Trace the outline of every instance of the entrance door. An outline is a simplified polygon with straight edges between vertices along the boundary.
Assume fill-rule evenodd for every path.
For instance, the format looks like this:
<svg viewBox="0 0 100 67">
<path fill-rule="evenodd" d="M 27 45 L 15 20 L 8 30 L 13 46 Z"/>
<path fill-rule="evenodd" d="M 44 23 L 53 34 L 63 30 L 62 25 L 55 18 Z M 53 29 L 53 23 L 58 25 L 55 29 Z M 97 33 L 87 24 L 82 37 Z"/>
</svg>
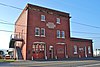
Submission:
<svg viewBox="0 0 100 67">
<path fill-rule="evenodd" d="M 40 44 L 37 44 L 33 45 L 33 59 L 44 59 L 44 45 Z"/>
<path fill-rule="evenodd" d="M 53 46 L 50 46 L 49 49 L 49 58 L 52 59 L 53 59 Z"/>
<path fill-rule="evenodd" d="M 61 44 L 57 45 L 57 57 L 58 59 L 65 58 L 65 45 L 59 45 Z"/>
<path fill-rule="evenodd" d="M 79 48 L 79 52 L 80 58 L 81 58 L 85 57 L 85 53 L 84 48 Z"/>
</svg>

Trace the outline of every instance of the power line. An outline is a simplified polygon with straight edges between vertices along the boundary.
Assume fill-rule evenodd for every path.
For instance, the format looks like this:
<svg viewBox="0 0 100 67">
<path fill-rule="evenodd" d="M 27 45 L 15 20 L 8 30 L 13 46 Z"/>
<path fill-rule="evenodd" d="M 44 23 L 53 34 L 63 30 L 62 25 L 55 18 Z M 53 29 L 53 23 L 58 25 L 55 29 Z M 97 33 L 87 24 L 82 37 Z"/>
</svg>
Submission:
<svg viewBox="0 0 100 67">
<path fill-rule="evenodd" d="M 95 26 L 86 24 L 73 21 L 70 22 L 81 25 L 90 27 L 100 29 L 100 27 Z"/>
<path fill-rule="evenodd" d="M 9 22 L 2 19 L 0 19 L 0 21 L 7 22 Z"/>
<path fill-rule="evenodd" d="M 0 24 L 2 24 L 13 25 L 25 27 L 25 25 L 22 25 L 10 23 L 5 22 L 7 23 L 3 22 L 0 22 Z"/>
<path fill-rule="evenodd" d="M 90 34 L 95 34 L 98 35 L 96 34 L 100 35 L 100 33 L 97 33 L 87 32 L 75 31 L 70 31 L 74 33 L 79 33 Z"/>
<path fill-rule="evenodd" d="M 13 31 L 4 30 L 0 30 L 0 31 L 4 32 L 8 32 L 13 33 Z M 84 37 L 87 38 L 93 38 L 100 39 L 100 37 Z M 22 34 L 28 34 L 26 33 L 20 33 Z M 17 32 L 15 33 L 19 33 L 20 32 Z M 31 34 L 30 33 L 30 35 L 31 35 Z M 32 33 L 32 35 L 33 35 L 33 34 Z"/>
<path fill-rule="evenodd" d="M 70 22 L 81 25 L 90 27 L 95 28 L 100 28 L 100 27 L 90 25 L 77 22 L 73 21 Z M 0 22 L 2 24 L 15 25 L 15 24 L 11 23 L 7 23 L 7 21 L 0 19 L 2 22 Z M 24 26 L 25 28 L 25 25 L 16 24 L 17 26 Z M 6 23 L 5 24 L 5 22 L 6 22 Z"/>
<path fill-rule="evenodd" d="M 77 31 L 70 31 L 74 33 L 79 33 L 90 34 L 98 34 L 99 36 L 100 33 L 95 33 L 89 32 Z M 6 23 L 8 22 L 4 23 L 6 22 L 0 22 L 0 24 L 4 24 L 11 25 L 15 25 L 15 24 L 11 23 Z M 26 27 L 25 25 L 16 24 L 16 27 L 17 26 Z M 31 24 L 30 26 L 32 26 Z M 4 20 L 3 19 L 3 21 L 4 21 Z M 29 26 L 29 25 L 28 24 L 28 26 Z"/>
<path fill-rule="evenodd" d="M 0 3 L 0 5 L 12 8 L 20 10 L 22 10 L 24 9 L 13 6 L 2 3 Z"/>
<path fill-rule="evenodd" d="M 82 25 L 94 28 L 100 28 L 100 27 L 90 25 L 77 22 L 74 21 L 70 21 L 76 24 Z M 0 4 L 1 5 L 8 7 L 9 7 L 17 9 L 22 10 L 24 9 L 13 6 L 1 3 Z M 16 24 L 10 23 L 3 23 L 6 22 L 7 22 L 7 21 L 0 19 L 1 21 L 5 21 L 3 22 L 0 22 L 2 24 L 14 25 Z M 82 33 L 95 34 L 100 34 L 98 33 L 93 33 L 83 32 L 73 31 L 71 32 L 78 33 Z M 27 27 L 24 25 L 18 25 L 17 23 L 17 26 L 22 26 Z"/>
<path fill-rule="evenodd" d="M 4 30 L 0 30 L 0 31 L 7 32 L 14 32 L 12 31 Z"/>
<path fill-rule="evenodd" d="M 86 24 L 80 23 L 78 22 L 70 21 L 76 24 L 82 25 L 95 28 L 100 28 L 100 27 L 95 26 Z M 0 5 L 13 8 L 21 10 L 22 10 L 24 9 L 13 6 L 2 3 L 0 3 Z M 18 26 L 20 26 L 19 24 Z M 0 18 L 0 20 L 1 20 L 1 19 Z M 3 21 L 4 21 L 4 20 L 3 19 Z M 13 24 L 12 23 L 12 25 L 13 25 Z"/>
</svg>

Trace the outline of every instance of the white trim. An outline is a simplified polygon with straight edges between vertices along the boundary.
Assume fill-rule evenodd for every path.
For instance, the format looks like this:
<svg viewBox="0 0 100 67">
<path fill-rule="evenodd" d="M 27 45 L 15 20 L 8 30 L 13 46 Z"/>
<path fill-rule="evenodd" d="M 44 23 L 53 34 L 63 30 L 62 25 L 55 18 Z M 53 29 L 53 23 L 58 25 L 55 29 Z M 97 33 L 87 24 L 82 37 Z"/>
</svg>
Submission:
<svg viewBox="0 0 100 67">
<path fill-rule="evenodd" d="M 32 42 L 35 44 L 47 44 L 44 42 Z"/>
<path fill-rule="evenodd" d="M 77 54 L 77 52 L 74 52 L 74 54 Z"/>
<path fill-rule="evenodd" d="M 46 49 L 46 45 L 44 45 L 44 49 L 46 50 L 44 52 L 45 56 L 46 61 L 47 59 L 47 54 Z"/>
<path fill-rule="evenodd" d="M 62 42 L 59 42 L 55 44 L 60 44 L 64 45 L 66 44 Z"/>
<path fill-rule="evenodd" d="M 85 45 L 85 57 L 87 57 L 87 47 Z"/>
</svg>

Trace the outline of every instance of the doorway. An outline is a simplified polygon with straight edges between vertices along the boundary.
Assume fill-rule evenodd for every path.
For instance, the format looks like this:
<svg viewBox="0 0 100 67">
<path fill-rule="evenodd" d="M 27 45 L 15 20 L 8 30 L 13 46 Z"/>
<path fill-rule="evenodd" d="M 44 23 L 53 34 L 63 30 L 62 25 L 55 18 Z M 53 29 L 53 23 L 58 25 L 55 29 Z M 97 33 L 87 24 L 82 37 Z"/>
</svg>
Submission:
<svg viewBox="0 0 100 67">
<path fill-rule="evenodd" d="M 34 44 L 33 47 L 33 59 L 44 59 L 44 45 L 42 44 Z"/>
<path fill-rule="evenodd" d="M 84 48 L 80 47 L 79 50 L 79 57 L 81 58 L 85 57 L 85 53 Z"/>
<path fill-rule="evenodd" d="M 54 51 L 53 46 L 49 46 L 49 58 L 51 59 L 55 58 L 53 57 L 53 53 Z"/>
</svg>

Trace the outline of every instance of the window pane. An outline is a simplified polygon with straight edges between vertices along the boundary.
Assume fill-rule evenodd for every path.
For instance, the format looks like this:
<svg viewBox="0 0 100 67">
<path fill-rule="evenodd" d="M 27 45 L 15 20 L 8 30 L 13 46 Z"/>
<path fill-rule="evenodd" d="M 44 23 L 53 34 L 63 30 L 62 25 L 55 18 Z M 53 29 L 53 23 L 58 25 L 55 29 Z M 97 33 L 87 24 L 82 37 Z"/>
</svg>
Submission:
<svg viewBox="0 0 100 67">
<path fill-rule="evenodd" d="M 33 45 L 33 48 L 35 48 L 35 45 Z"/>
<path fill-rule="evenodd" d="M 62 31 L 62 38 L 65 38 L 65 33 L 66 32 Z"/>
<path fill-rule="evenodd" d="M 60 18 L 55 19 L 57 20 L 57 24 L 60 24 Z"/>
<path fill-rule="evenodd" d="M 41 28 L 41 36 L 45 36 L 45 29 L 43 28 Z"/>
<path fill-rule="evenodd" d="M 89 45 L 88 47 L 88 53 L 90 54 L 91 53 L 91 49 Z"/>
<path fill-rule="evenodd" d="M 35 36 L 39 36 L 40 34 L 40 29 L 39 28 L 35 28 Z"/>
<path fill-rule="evenodd" d="M 45 21 L 45 15 L 41 15 L 41 21 Z"/>
<path fill-rule="evenodd" d="M 60 38 L 60 30 L 57 30 L 57 38 Z"/>
<path fill-rule="evenodd" d="M 77 47 L 78 46 L 74 45 L 74 54 L 77 54 Z"/>
</svg>

